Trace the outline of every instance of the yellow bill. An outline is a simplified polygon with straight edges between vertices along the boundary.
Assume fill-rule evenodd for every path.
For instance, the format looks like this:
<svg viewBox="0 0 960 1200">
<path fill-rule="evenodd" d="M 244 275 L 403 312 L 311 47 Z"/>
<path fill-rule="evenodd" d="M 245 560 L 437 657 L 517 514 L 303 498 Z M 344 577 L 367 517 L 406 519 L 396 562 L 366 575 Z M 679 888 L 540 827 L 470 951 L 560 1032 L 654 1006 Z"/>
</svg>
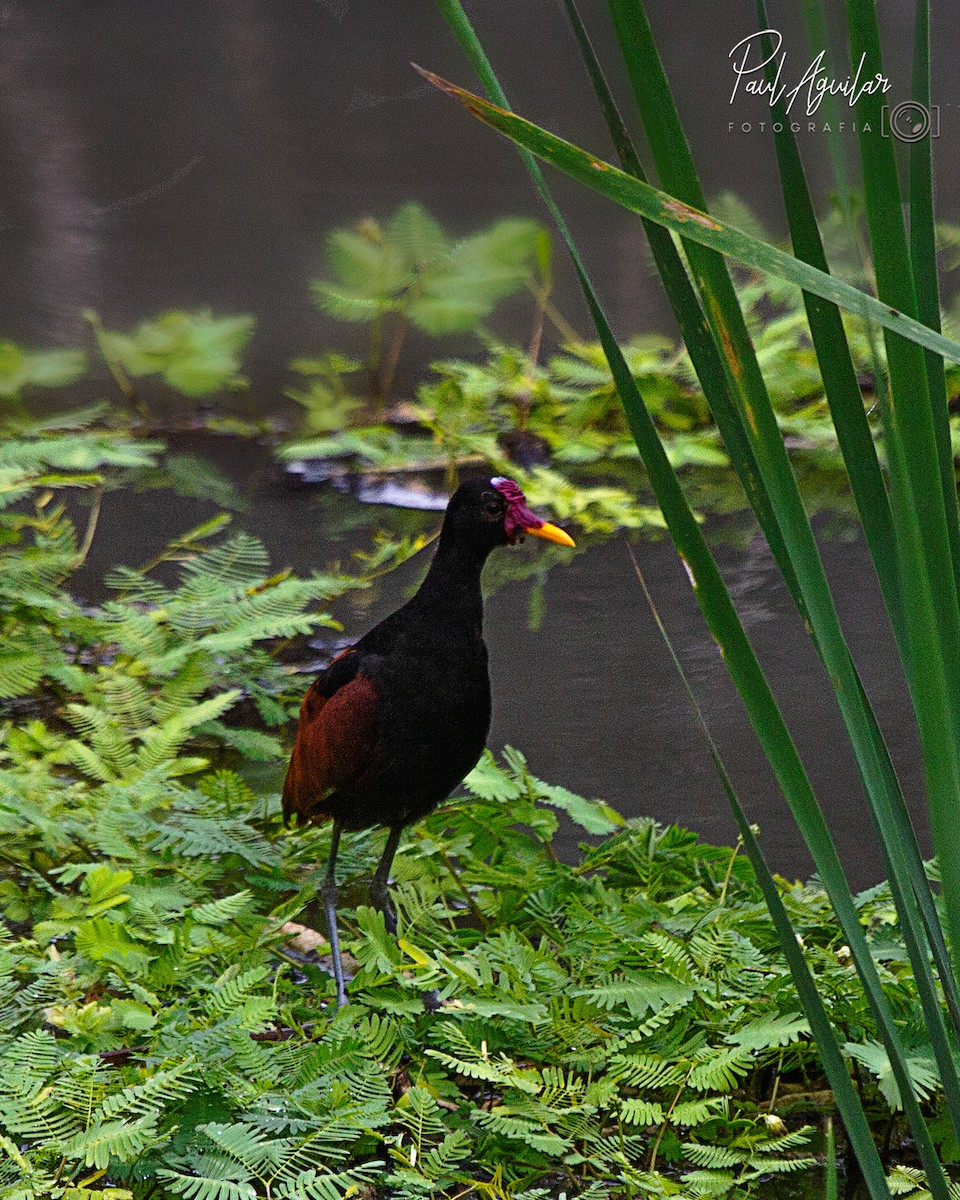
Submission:
<svg viewBox="0 0 960 1200">
<path fill-rule="evenodd" d="M 544 523 L 536 527 L 532 526 L 521 527 L 523 533 L 569 547 L 575 547 L 575 542 L 562 528 L 550 523 Z"/>
</svg>

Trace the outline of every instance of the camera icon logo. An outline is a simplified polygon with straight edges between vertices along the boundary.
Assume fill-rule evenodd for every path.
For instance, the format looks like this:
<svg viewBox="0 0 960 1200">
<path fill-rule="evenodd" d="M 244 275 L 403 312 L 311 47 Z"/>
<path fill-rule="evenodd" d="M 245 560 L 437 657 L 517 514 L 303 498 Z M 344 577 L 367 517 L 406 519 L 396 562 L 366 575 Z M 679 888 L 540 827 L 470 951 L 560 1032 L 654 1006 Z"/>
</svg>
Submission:
<svg viewBox="0 0 960 1200">
<path fill-rule="evenodd" d="M 915 143 L 926 137 L 936 138 L 940 136 L 940 107 L 936 105 L 928 107 L 916 101 L 903 101 L 892 107 L 884 106 L 881 111 L 881 135 L 887 138 L 891 136 L 905 143 Z"/>
</svg>

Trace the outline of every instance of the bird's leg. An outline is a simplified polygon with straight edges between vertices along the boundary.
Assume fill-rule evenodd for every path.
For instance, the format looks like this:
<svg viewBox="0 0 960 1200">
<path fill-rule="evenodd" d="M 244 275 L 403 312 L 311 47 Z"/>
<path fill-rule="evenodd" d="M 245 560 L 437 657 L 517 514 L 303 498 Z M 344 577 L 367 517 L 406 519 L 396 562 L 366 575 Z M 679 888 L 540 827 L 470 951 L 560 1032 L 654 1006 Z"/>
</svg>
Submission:
<svg viewBox="0 0 960 1200">
<path fill-rule="evenodd" d="M 392 864 L 399 842 L 403 827 L 397 826 L 390 829 L 386 844 L 369 889 L 369 894 L 374 906 L 383 913 L 387 931 L 396 937 L 397 929 L 396 917 L 391 904 L 388 886 L 388 880 Z"/>
<path fill-rule="evenodd" d="M 341 1007 L 347 1003 L 347 997 L 340 951 L 337 921 L 337 890 L 335 868 L 342 826 L 341 822 L 335 822 L 333 826 L 332 837 L 326 873 L 321 891 L 327 921 L 337 995 L 337 1008 Z"/>
</svg>

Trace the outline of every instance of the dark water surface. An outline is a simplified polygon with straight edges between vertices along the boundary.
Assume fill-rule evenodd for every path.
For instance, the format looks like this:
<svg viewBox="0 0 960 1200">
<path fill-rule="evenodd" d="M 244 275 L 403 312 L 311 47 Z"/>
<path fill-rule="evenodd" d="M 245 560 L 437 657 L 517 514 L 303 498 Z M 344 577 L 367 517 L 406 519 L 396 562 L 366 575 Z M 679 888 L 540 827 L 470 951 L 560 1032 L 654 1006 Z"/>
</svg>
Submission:
<svg viewBox="0 0 960 1200">
<path fill-rule="evenodd" d="M 508 213 L 543 214 L 518 162 L 505 143 L 419 82 L 410 59 L 465 83 L 471 76 L 432 3 L 388 0 L 165 0 L 0 0 L 0 335 L 39 345 L 84 345 L 81 309 L 95 307 L 109 328 L 126 328 L 171 306 L 255 313 L 259 322 L 246 364 L 262 411 L 278 409 L 288 360 L 327 347 L 359 351 L 362 333 L 317 314 L 306 285 L 323 273 L 323 235 L 331 228 L 418 198 L 460 234 Z M 733 823 L 621 544 L 614 540 L 550 574 L 543 628 L 527 630 L 528 583 L 506 586 L 489 601 L 488 624 L 496 700 L 493 744 L 515 743 L 542 777 L 609 799 L 627 812 L 685 822 L 710 839 L 731 840 Z M 827 685 L 767 553 L 754 541 L 743 551 L 720 547 L 721 561 L 858 884 L 879 877 L 861 792 Z M 782 228 L 770 146 L 758 132 L 729 131 L 729 122 L 763 119 L 760 102 L 730 102 L 730 47 L 755 29 L 753 0 L 723 5 L 650 0 L 646 6 L 685 113 L 697 120 L 690 139 L 710 194 L 733 188 L 775 229 Z M 643 542 L 641 562 L 774 865 L 800 875 L 810 867 L 673 554 L 666 543 Z M 608 142 L 555 0 L 476 0 L 468 6 L 519 110 L 603 154 Z M 846 628 L 915 807 L 919 802 L 918 759 L 886 625 L 862 544 L 825 539 L 823 552 Z M 275 483 L 266 453 L 235 447 L 218 455 L 254 502 L 239 523 L 264 537 L 278 562 L 306 571 L 367 542 L 364 531 L 334 541 L 352 501 L 294 492 Z M 647 274 L 637 221 L 560 178 L 556 190 L 618 327 L 625 333 L 671 327 L 658 286 Z M 166 493 L 107 497 L 91 576 L 114 560 L 136 564 L 210 508 Z M 941 106 L 938 177 L 941 218 L 960 214 L 959 13 L 940 2 L 934 5 L 934 101 Z M 880 4 L 895 102 L 907 93 L 911 1 L 889 0 Z M 343 603 L 341 617 L 357 634 L 399 601 L 417 573 L 414 563 L 384 584 L 367 613 Z M 789 74 L 798 79 L 807 62 L 795 0 L 770 0 L 771 21 L 785 33 Z M 829 189 L 823 133 L 803 131 L 802 145 L 820 198 Z M 582 330 L 588 324 L 572 278 L 560 264 L 557 302 Z M 582 3 L 602 56 L 615 62 L 602 0 Z M 435 348 L 412 344 L 405 383 Z M 77 397 L 105 394 L 104 373 Z M 441 353 L 469 352 L 470 342 L 448 342 Z M 627 101 L 624 80 L 614 67 L 612 81 Z"/>
</svg>

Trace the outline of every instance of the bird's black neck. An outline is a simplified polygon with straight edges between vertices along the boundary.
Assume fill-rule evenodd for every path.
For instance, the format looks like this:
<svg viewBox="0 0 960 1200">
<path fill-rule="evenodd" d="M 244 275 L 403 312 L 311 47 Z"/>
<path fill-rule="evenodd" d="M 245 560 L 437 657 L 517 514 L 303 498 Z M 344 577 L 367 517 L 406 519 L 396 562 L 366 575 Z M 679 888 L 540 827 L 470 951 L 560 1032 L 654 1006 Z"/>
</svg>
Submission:
<svg viewBox="0 0 960 1200">
<path fill-rule="evenodd" d="M 481 585 L 481 573 L 490 549 L 455 540 L 445 542 L 442 537 L 439 546 L 426 577 L 415 598 L 419 607 L 438 608 L 481 631 L 483 611 Z"/>
</svg>

